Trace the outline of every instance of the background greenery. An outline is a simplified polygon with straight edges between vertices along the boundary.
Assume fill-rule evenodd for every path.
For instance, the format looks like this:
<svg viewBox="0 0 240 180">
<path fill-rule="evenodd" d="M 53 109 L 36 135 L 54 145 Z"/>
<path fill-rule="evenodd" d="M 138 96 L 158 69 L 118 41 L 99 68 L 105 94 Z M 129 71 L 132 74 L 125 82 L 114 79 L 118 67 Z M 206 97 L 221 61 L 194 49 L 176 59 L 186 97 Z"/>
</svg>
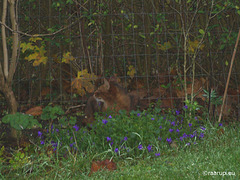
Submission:
<svg viewBox="0 0 240 180">
<path fill-rule="evenodd" d="M 138 89 L 132 83 L 143 81 L 144 86 L 149 91 L 158 84 L 167 85 L 176 74 L 181 77 L 184 73 L 184 59 L 188 67 L 192 68 L 193 53 L 196 53 L 196 65 L 195 76 L 204 78 L 210 83 L 209 87 L 218 88 L 218 92 L 223 92 L 224 83 L 229 69 L 229 65 L 239 26 L 240 3 L 234 0 L 222 1 L 214 1 L 214 5 L 211 10 L 212 1 L 184 1 L 154 0 L 146 1 L 132 0 L 128 1 L 120 0 L 49 0 L 18 1 L 18 15 L 19 29 L 21 37 L 21 52 L 15 79 L 14 87 L 18 101 L 22 104 L 29 102 L 33 103 L 46 101 L 42 97 L 43 92 L 46 87 L 50 88 L 47 101 L 54 100 L 61 102 L 75 102 L 72 82 L 74 78 L 79 77 L 78 72 L 87 69 L 87 72 L 107 77 L 116 74 L 129 89 Z M 232 80 L 230 84 L 231 88 L 239 89 L 239 71 L 240 65 L 237 59 L 234 64 Z M 184 49 L 184 34 L 188 30 L 187 52 Z M 170 97 L 175 98 L 173 87 L 169 87 Z M 36 34 L 44 35 L 37 38 L 29 36 Z M 193 72 L 189 70 L 186 74 L 190 78 Z M 65 97 L 66 92 L 71 93 L 71 97 Z M 197 48 L 203 35 L 203 43 Z M 11 38 L 8 38 L 8 46 L 11 46 Z M 184 52 L 188 54 L 185 60 Z M 128 83 L 134 77 L 130 86 Z M 211 21 L 207 23 L 211 14 Z M 239 52 L 235 58 L 239 59 Z M 177 73 L 172 72 L 177 69 Z"/>
</svg>

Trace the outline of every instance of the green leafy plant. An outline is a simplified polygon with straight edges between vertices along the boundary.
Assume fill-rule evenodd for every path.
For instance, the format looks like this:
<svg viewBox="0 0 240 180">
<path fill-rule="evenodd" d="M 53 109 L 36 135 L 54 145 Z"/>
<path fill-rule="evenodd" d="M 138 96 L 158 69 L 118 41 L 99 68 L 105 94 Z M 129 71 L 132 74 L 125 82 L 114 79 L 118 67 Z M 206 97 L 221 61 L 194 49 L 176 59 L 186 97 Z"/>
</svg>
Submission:
<svg viewBox="0 0 240 180">
<path fill-rule="evenodd" d="M 63 117 L 59 119 L 60 126 L 61 125 L 65 127 L 69 126 L 70 125 L 75 125 L 77 120 L 76 119 L 78 118 L 70 116 L 70 118 L 68 118 L 64 116 Z"/>
<path fill-rule="evenodd" d="M 52 125 L 51 132 L 49 131 L 45 134 L 39 131 L 39 139 L 42 146 L 51 145 L 54 152 L 59 154 L 59 156 L 64 156 L 70 152 L 79 152 L 84 153 L 88 151 L 98 154 L 99 153 L 109 157 L 133 157 L 148 156 L 157 157 L 164 151 L 170 147 L 180 148 L 184 148 L 187 146 L 196 144 L 196 142 L 203 139 L 205 127 L 201 127 L 195 112 L 201 107 L 194 103 L 191 108 L 191 113 L 194 118 L 190 119 L 184 115 L 189 112 L 190 102 L 185 105 L 182 110 L 169 110 L 163 113 L 163 111 L 160 107 L 160 101 L 157 102 L 154 107 L 150 106 L 147 110 L 142 111 L 133 111 L 128 114 L 122 110 L 117 113 L 109 111 L 101 115 L 96 113 L 96 121 L 88 126 L 88 128 L 80 128 L 76 123 L 73 127 L 76 118 L 71 118 L 64 117 L 59 120 L 59 124 Z"/>
<path fill-rule="evenodd" d="M 44 120 L 49 120 L 50 122 L 49 127 L 49 131 L 51 131 L 51 126 L 54 120 L 58 118 L 60 118 L 58 117 L 64 114 L 64 113 L 63 109 L 59 106 L 53 106 L 55 107 L 50 106 L 46 106 L 42 111 L 41 119 Z"/>
<path fill-rule="evenodd" d="M 222 104 L 222 97 L 220 96 L 218 96 L 217 92 L 214 90 L 211 91 L 209 95 L 209 91 L 208 91 L 204 89 L 203 90 L 205 94 L 203 94 L 203 97 L 205 97 L 209 103 L 209 98 L 211 103 L 211 104 L 215 105 L 219 105 Z"/>
<path fill-rule="evenodd" d="M 185 121 L 189 123 L 193 121 L 194 121 L 194 118 L 195 120 L 197 116 L 196 115 L 197 111 L 201 109 L 199 108 L 202 108 L 202 106 L 197 103 L 199 102 L 195 101 L 192 103 L 188 100 L 185 101 L 185 107 L 184 105 L 183 110 L 185 113 L 185 119 L 188 121 Z"/>
<path fill-rule="evenodd" d="M 27 155 L 25 152 L 18 151 L 14 153 L 13 154 L 13 155 L 9 162 L 12 168 L 15 169 L 19 169 L 23 167 L 24 165 L 29 164 L 31 163 L 29 163 L 30 161 L 30 157 L 28 156 Z"/>
<path fill-rule="evenodd" d="M 42 126 L 32 115 L 24 114 L 18 112 L 14 114 L 9 114 L 5 116 L 2 118 L 2 122 L 6 124 L 10 124 L 11 127 L 15 129 L 20 131 L 26 129 L 30 129 L 34 127 L 42 127 Z"/>
<path fill-rule="evenodd" d="M 64 112 L 60 106 L 56 106 L 52 107 L 53 106 L 47 106 L 43 109 L 41 117 L 42 120 L 53 120 L 57 118 L 59 114 L 60 115 L 63 115 L 64 113 Z"/>
<path fill-rule="evenodd" d="M 157 157 L 160 152 L 164 151 L 168 148 L 174 146 L 178 148 L 182 148 L 196 143 L 196 141 L 201 140 L 204 136 L 204 128 L 199 128 L 198 119 L 195 112 L 200 106 L 196 104 L 192 105 L 192 116 L 196 115 L 194 118 L 184 117 L 186 112 L 183 110 L 189 108 L 185 105 L 182 111 L 175 110 L 177 111 L 170 110 L 164 114 L 162 114 L 162 110 L 158 103 L 154 108 L 150 107 L 146 110 L 142 112 L 138 111 L 131 111 L 128 117 L 125 111 L 121 111 L 117 114 L 113 116 L 113 112 L 108 112 L 107 115 L 101 116 L 96 116 L 96 122 L 91 127 L 92 129 L 89 133 L 96 149 L 104 152 L 113 156 L 129 157 L 134 156 L 149 156 Z M 190 103 L 188 105 L 190 108 Z"/>
</svg>

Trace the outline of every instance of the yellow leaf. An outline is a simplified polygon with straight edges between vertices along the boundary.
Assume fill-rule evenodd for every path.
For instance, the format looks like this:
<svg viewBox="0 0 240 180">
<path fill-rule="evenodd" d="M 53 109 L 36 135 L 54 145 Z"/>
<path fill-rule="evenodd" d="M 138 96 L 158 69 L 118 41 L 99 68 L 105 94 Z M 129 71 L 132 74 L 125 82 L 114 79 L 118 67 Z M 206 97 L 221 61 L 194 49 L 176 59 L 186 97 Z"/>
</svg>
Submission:
<svg viewBox="0 0 240 180">
<path fill-rule="evenodd" d="M 163 45 L 161 44 L 157 44 L 160 50 L 166 51 L 167 50 L 172 48 L 172 46 L 170 42 L 168 40 L 166 43 L 165 41 Z"/>
<path fill-rule="evenodd" d="M 47 60 L 47 57 L 45 55 L 46 52 L 45 47 L 44 45 L 39 46 L 35 44 L 37 40 L 38 41 L 43 39 L 39 37 L 36 36 L 38 35 L 35 35 L 29 39 L 29 43 L 22 43 L 20 44 L 21 50 L 24 54 L 27 50 L 28 51 L 26 56 L 25 59 L 29 61 L 33 61 L 33 66 L 37 66 L 41 64 L 41 63 L 46 64 Z"/>
<path fill-rule="evenodd" d="M 194 53 L 195 51 L 198 47 L 200 42 L 198 40 L 194 40 L 194 41 L 189 40 L 188 44 L 190 45 L 188 47 L 189 53 Z M 201 51 L 204 47 L 204 44 L 202 44 L 199 48 Z"/>
<path fill-rule="evenodd" d="M 67 52 L 63 54 L 62 62 L 69 64 L 71 60 L 72 61 L 76 59 L 71 55 L 71 52 Z"/>
<path fill-rule="evenodd" d="M 42 38 L 38 37 L 32 37 L 28 40 L 31 42 L 35 42 L 39 40 L 42 40 Z"/>
<path fill-rule="evenodd" d="M 30 61 L 38 58 L 36 57 L 40 55 L 39 54 L 38 52 L 33 52 L 35 53 L 28 55 L 30 56 L 25 57 L 26 60 Z"/>
<path fill-rule="evenodd" d="M 135 67 L 131 65 L 128 67 L 128 70 L 127 75 L 128 75 L 132 78 L 133 78 L 136 72 Z"/>
<path fill-rule="evenodd" d="M 23 53 L 28 50 L 33 50 L 34 48 L 34 46 L 30 43 L 21 43 L 20 46 L 21 50 Z"/>
<path fill-rule="evenodd" d="M 77 93 L 82 96 L 83 95 L 86 93 L 85 90 L 88 92 L 92 93 L 94 90 L 94 85 L 92 84 L 92 80 L 96 79 L 97 78 L 96 75 L 92 74 L 89 74 L 87 69 L 85 69 L 81 71 L 78 71 L 78 74 L 76 80 L 75 78 L 71 84 L 73 88 L 77 90 Z"/>
</svg>

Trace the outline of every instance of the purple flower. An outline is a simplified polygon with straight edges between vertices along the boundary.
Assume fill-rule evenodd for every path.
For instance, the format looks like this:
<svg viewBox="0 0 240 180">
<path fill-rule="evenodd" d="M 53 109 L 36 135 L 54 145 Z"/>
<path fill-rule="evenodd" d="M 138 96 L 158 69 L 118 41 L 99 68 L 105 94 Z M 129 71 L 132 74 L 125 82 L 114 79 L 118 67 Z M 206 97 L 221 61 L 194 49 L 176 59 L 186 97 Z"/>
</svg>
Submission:
<svg viewBox="0 0 240 180">
<path fill-rule="evenodd" d="M 179 115 L 180 113 L 180 111 L 176 110 L 176 115 Z"/>
<path fill-rule="evenodd" d="M 193 118 L 196 120 L 199 118 L 197 117 Z"/>
<path fill-rule="evenodd" d="M 143 148 L 144 147 L 140 144 L 138 147 L 139 150 L 142 150 Z"/>
<path fill-rule="evenodd" d="M 59 132 L 59 129 L 55 129 L 56 132 Z"/>
<path fill-rule="evenodd" d="M 169 138 L 168 138 L 165 140 L 169 143 L 173 142 L 172 141 L 171 137 Z"/>
<path fill-rule="evenodd" d="M 137 113 L 137 115 L 139 118 L 141 114 L 139 113 Z"/>
<path fill-rule="evenodd" d="M 152 147 L 153 146 L 149 145 L 147 147 L 149 153 L 151 151 Z"/>
<path fill-rule="evenodd" d="M 185 132 L 182 137 L 185 138 L 189 137 L 188 136 Z"/>
<path fill-rule="evenodd" d="M 40 141 L 41 145 L 44 145 L 46 143 L 42 140 Z"/>
<path fill-rule="evenodd" d="M 181 135 L 180 140 L 183 141 L 183 137 Z"/>
<path fill-rule="evenodd" d="M 160 153 L 155 153 L 156 158 L 157 157 L 160 156 Z"/>
<path fill-rule="evenodd" d="M 204 137 L 204 133 L 200 133 L 199 137 L 202 138 Z"/>
<path fill-rule="evenodd" d="M 127 141 L 129 139 L 126 137 L 124 137 L 124 141 Z"/>
<path fill-rule="evenodd" d="M 105 119 L 103 119 L 102 122 L 103 124 L 107 124 L 109 122 Z"/>
<path fill-rule="evenodd" d="M 111 119 L 112 117 L 110 114 L 108 118 Z"/>
<path fill-rule="evenodd" d="M 72 143 L 68 146 L 73 147 L 73 144 L 75 143 Z"/>
<path fill-rule="evenodd" d="M 76 125 L 72 127 L 75 128 L 76 131 L 80 130 L 78 129 L 80 128 Z"/>
<path fill-rule="evenodd" d="M 194 138 L 196 136 L 194 134 L 190 134 L 190 138 Z"/>
<path fill-rule="evenodd" d="M 186 143 L 187 146 L 190 146 L 190 143 Z"/>
<path fill-rule="evenodd" d="M 173 132 L 175 130 L 173 129 L 169 129 L 169 132 Z"/>
<path fill-rule="evenodd" d="M 219 125 L 220 127 L 224 125 L 222 124 L 221 122 Z"/>
<path fill-rule="evenodd" d="M 178 134 L 180 130 L 178 129 L 176 129 L 176 131 Z"/>
<path fill-rule="evenodd" d="M 113 144 L 113 140 L 110 144 L 111 147 Z"/>
<path fill-rule="evenodd" d="M 57 147 L 58 145 L 57 141 L 56 143 L 53 141 L 51 141 L 51 143 L 53 147 Z"/>
<path fill-rule="evenodd" d="M 118 152 L 118 148 L 116 148 L 115 150 L 116 154 Z"/>
<path fill-rule="evenodd" d="M 155 118 L 151 118 L 151 120 L 155 120 Z"/>
<path fill-rule="evenodd" d="M 186 109 L 188 109 L 188 106 L 186 105 L 183 107 Z"/>
<path fill-rule="evenodd" d="M 202 130 L 205 130 L 207 128 L 201 127 Z"/>
<path fill-rule="evenodd" d="M 159 126 L 159 129 L 162 129 L 162 126 Z"/>
<path fill-rule="evenodd" d="M 107 142 L 112 140 L 111 139 L 110 137 L 109 137 L 105 137 L 107 138 Z"/>
<path fill-rule="evenodd" d="M 187 124 L 189 125 L 190 128 L 192 125 L 192 123 Z"/>
<path fill-rule="evenodd" d="M 38 131 L 38 136 L 41 137 L 42 136 L 42 132 L 40 131 Z"/>
<path fill-rule="evenodd" d="M 171 125 L 174 126 L 175 126 L 175 121 L 171 122 Z"/>
<path fill-rule="evenodd" d="M 158 137 L 158 140 L 161 141 L 163 139 L 160 137 Z"/>
</svg>

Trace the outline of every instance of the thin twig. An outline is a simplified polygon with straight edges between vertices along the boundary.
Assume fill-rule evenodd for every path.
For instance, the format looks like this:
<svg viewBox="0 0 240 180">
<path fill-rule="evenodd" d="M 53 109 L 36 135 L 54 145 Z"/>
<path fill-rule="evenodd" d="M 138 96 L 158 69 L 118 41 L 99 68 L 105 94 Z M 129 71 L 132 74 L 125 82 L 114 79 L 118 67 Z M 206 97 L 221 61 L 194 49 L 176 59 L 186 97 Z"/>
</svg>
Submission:
<svg viewBox="0 0 240 180">
<path fill-rule="evenodd" d="M 239 31 L 235 46 L 232 57 L 231 62 L 231 63 L 228 76 L 227 82 L 224 93 L 222 104 L 220 113 L 218 121 L 220 123 L 223 111 L 224 105 L 225 105 L 225 101 L 226 97 L 229 84 L 231 74 L 234 60 L 235 58 L 237 48 L 240 36 L 240 28 Z"/>
<path fill-rule="evenodd" d="M 70 110 L 71 109 L 78 108 L 79 107 L 83 107 L 87 105 L 85 104 L 82 105 L 72 106 L 68 108 L 66 112 L 64 113 L 67 114 Z"/>
<path fill-rule="evenodd" d="M 14 30 L 7 25 L 1 21 L 0 20 L 0 24 L 7 28 L 9 30 L 13 33 L 17 33 L 25 36 L 32 37 L 38 37 L 51 36 L 55 35 L 68 28 L 77 23 L 79 20 L 77 20 L 75 21 L 69 25 L 62 28 L 52 33 L 42 34 L 30 34 L 20 31 L 17 30 L 17 31 Z"/>
</svg>

